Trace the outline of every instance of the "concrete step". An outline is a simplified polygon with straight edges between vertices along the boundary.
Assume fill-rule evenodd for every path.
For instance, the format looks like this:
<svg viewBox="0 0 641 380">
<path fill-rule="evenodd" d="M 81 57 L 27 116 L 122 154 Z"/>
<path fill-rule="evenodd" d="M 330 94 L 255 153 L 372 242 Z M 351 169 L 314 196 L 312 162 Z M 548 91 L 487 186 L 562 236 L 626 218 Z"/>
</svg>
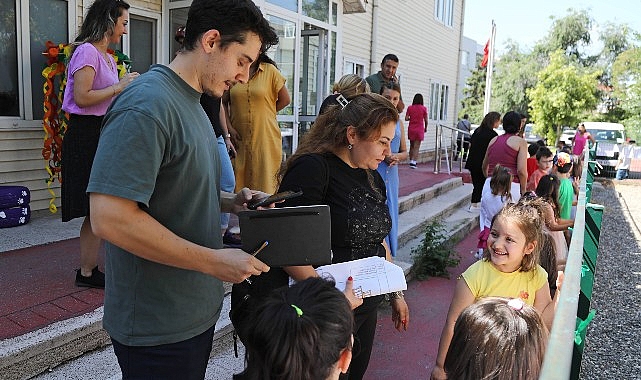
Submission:
<svg viewBox="0 0 641 380">
<path fill-rule="evenodd" d="M 416 206 L 402 214 L 399 218 L 399 246 L 403 246 L 409 241 L 421 233 L 426 225 L 435 219 L 444 219 L 458 209 L 469 205 L 472 189 L 472 185 L 459 182 L 459 186 L 452 188 L 438 196 Z"/>
<path fill-rule="evenodd" d="M 109 378 L 120 379 L 120 372 L 106 333 L 101 327 L 102 317 L 102 307 L 91 313 L 53 324 L 35 332 L 0 342 L 0 367 L 3 374 L 2 378 L 13 379 L 30 378 L 47 369 L 53 369 L 39 375 L 37 379 Z M 411 249 L 421 242 L 424 226 L 434 219 L 441 219 L 447 230 L 447 236 L 458 237 L 463 236 L 478 224 L 478 213 L 466 212 L 471 194 L 471 185 L 463 183 L 460 178 L 452 178 L 426 189 L 420 190 L 398 200 L 403 211 L 399 218 L 399 251 L 394 262 L 403 268 L 409 277 L 412 263 Z M 221 315 L 216 325 L 215 342 L 206 379 L 228 379 L 231 373 L 239 372 L 243 367 L 243 355 L 240 343 L 240 358 L 234 358 L 231 336 L 232 327 L 228 314 L 230 303 L 229 291 L 227 290 Z"/>
<path fill-rule="evenodd" d="M 399 215 L 418 206 L 453 189 L 463 185 L 463 180 L 459 177 L 455 177 L 446 180 L 428 188 L 416 191 L 408 195 L 399 198 Z"/>
</svg>

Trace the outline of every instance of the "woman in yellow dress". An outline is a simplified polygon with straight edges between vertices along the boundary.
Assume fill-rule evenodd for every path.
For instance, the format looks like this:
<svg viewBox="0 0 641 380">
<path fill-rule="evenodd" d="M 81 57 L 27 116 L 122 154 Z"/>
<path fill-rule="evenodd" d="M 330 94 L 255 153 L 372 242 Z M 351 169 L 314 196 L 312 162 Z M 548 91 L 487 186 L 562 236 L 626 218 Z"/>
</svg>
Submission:
<svg viewBox="0 0 641 380">
<path fill-rule="evenodd" d="M 269 193 L 275 193 L 277 186 L 277 180 L 276 176 L 282 161 L 282 141 L 281 132 L 276 117 L 277 112 L 286 107 L 290 102 L 290 96 L 285 85 L 286 79 L 279 71 L 274 61 L 269 58 L 265 53 L 261 53 L 250 69 L 250 80 L 246 83 L 238 83 L 229 90 L 229 113 L 231 124 L 230 133 L 237 151 L 236 157 L 233 161 L 237 189 L 247 187 Z"/>
</svg>

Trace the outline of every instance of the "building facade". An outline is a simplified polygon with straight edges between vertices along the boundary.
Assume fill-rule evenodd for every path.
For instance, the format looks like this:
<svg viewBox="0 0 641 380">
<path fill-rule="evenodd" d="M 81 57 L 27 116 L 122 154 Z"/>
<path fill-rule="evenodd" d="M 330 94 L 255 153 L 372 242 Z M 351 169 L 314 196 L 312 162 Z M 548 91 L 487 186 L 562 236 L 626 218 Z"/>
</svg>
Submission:
<svg viewBox="0 0 641 380">
<path fill-rule="evenodd" d="M 472 73 L 477 67 L 483 56 L 483 46 L 479 44 L 474 40 L 464 36 L 461 43 L 461 51 L 459 71 L 459 77 L 457 97 L 457 104 L 460 106 L 464 97 L 464 90 L 466 86 L 467 80 L 472 74 Z"/>
<path fill-rule="evenodd" d="M 464 0 L 255 0 L 280 37 L 280 44 L 268 51 L 287 80 L 286 84 L 292 97 L 292 103 L 279 113 L 278 118 L 283 137 L 284 156 L 289 155 L 296 147 L 300 138 L 310 127 L 324 98 L 329 92 L 332 84 L 345 73 L 355 73 L 364 77 L 379 70 L 382 57 L 387 53 L 395 53 L 400 59 L 399 73 L 405 103 L 409 106 L 415 93 L 423 94 L 432 126 L 438 123 L 452 126 L 456 121 L 458 83 Z M 42 156 L 43 138 L 43 77 L 41 73 L 46 64 L 46 58 L 43 54 L 46 42 L 65 43 L 73 39 L 92 0 L 0 0 L 0 60 L 4 69 L 0 74 L 0 185 L 23 185 L 31 190 L 33 211 L 48 209 L 51 198 L 50 190 L 59 196 L 59 185 L 57 181 L 49 190 L 44 180 L 48 177 Z M 184 25 L 191 0 L 131 0 L 129 32 L 115 49 L 121 50 L 132 59 L 132 71 L 144 73 L 152 63 L 168 63 L 178 49 L 173 37 L 177 28 Z M 422 150 L 434 149 L 434 128 L 429 128 Z"/>
</svg>

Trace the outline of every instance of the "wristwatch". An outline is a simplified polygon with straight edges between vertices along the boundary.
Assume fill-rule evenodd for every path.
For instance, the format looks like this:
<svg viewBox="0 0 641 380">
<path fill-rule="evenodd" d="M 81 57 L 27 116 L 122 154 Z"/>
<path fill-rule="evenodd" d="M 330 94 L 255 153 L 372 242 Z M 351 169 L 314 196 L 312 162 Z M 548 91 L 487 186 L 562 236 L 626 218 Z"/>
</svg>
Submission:
<svg viewBox="0 0 641 380">
<path fill-rule="evenodd" d="M 392 292 L 388 294 L 390 300 L 397 299 L 402 299 L 404 298 L 404 294 L 403 291 L 395 291 L 397 292 Z"/>
</svg>

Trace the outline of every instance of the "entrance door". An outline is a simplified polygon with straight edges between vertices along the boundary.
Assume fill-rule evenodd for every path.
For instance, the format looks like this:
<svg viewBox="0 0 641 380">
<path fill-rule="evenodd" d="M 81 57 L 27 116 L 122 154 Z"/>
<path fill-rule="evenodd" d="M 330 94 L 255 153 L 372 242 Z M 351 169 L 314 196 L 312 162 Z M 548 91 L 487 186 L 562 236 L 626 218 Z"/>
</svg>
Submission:
<svg viewBox="0 0 641 380">
<path fill-rule="evenodd" d="M 317 115 L 321 104 L 324 98 L 324 92 L 327 87 L 326 83 L 327 61 L 327 34 L 325 29 L 309 29 L 313 27 L 306 23 L 305 30 L 301 30 L 300 59 L 300 81 L 298 105 L 298 139 L 300 139 L 310 128 Z"/>
</svg>

